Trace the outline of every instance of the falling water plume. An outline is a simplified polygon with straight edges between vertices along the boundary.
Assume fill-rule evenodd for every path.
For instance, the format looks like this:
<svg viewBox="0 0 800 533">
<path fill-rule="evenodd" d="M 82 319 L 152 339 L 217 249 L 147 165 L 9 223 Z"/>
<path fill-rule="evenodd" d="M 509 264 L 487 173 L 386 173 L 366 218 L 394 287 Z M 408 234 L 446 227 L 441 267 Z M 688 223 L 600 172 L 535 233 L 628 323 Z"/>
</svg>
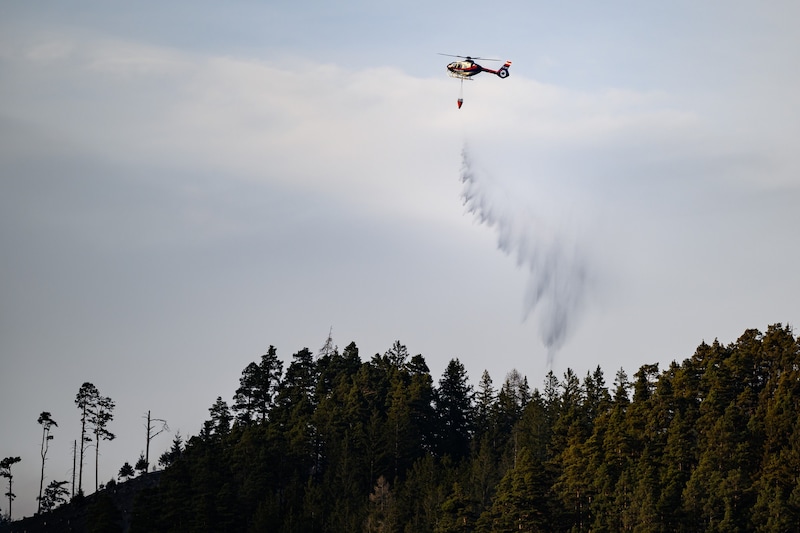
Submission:
<svg viewBox="0 0 800 533">
<path fill-rule="evenodd" d="M 482 224 L 496 231 L 498 248 L 507 255 L 514 256 L 518 266 L 528 272 L 528 280 L 523 299 L 523 321 L 533 314 L 537 314 L 540 337 L 547 350 L 548 365 L 552 366 L 553 358 L 571 333 L 584 307 L 589 287 L 587 263 L 576 238 L 569 236 L 568 232 L 532 211 L 530 207 L 513 200 L 507 190 L 474 164 L 466 144 L 462 152 L 461 180 L 463 184 L 462 199 L 468 211 Z"/>
</svg>

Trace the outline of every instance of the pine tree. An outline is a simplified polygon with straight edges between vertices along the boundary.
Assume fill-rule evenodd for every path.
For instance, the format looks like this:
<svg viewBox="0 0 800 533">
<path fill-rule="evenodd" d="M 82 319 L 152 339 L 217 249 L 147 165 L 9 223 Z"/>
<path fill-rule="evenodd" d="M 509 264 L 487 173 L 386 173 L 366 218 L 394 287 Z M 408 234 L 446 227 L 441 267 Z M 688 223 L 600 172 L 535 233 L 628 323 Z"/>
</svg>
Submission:
<svg viewBox="0 0 800 533">
<path fill-rule="evenodd" d="M 46 456 L 49 449 L 49 441 L 53 439 L 53 437 L 50 433 L 52 427 L 57 427 L 57 424 L 49 412 L 41 412 L 37 421 L 42 427 L 41 457 L 42 461 L 40 483 L 39 495 L 37 499 L 39 503 L 38 506 L 37 513 L 41 513 L 42 509 L 42 503 Z"/>
<path fill-rule="evenodd" d="M 220 438 L 228 434 L 231 428 L 232 416 L 228 404 L 218 396 L 213 405 L 209 408 L 210 418 L 210 425 L 211 435 Z"/>
<path fill-rule="evenodd" d="M 125 462 L 118 472 L 118 478 L 122 481 L 127 481 L 131 478 L 135 476 L 135 471 L 133 467 L 127 462 Z"/>
<path fill-rule="evenodd" d="M 44 490 L 42 498 L 40 500 L 40 512 L 47 513 L 66 502 L 69 492 L 66 487 L 68 481 L 54 481 L 56 480 L 50 482 Z"/>
<path fill-rule="evenodd" d="M 177 432 L 173 439 L 171 448 L 163 453 L 160 457 L 158 463 L 163 468 L 167 468 L 177 461 L 181 456 L 183 452 L 183 440 L 179 432 Z"/>
<path fill-rule="evenodd" d="M 116 436 L 107 429 L 108 425 L 113 419 L 113 410 L 115 406 L 113 401 L 110 397 L 98 396 L 93 410 L 90 415 L 90 421 L 95 442 L 95 491 L 97 491 L 99 486 L 99 470 L 100 442 L 103 440 L 113 440 Z"/>
<path fill-rule="evenodd" d="M 496 457 L 488 436 L 485 436 L 479 440 L 477 452 L 472 454 L 470 465 L 470 475 L 466 486 L 471 492 L 471 496 L 477 505 L 477 512 L 481 512 L 490 505 L 492 496 L 496 486 L 502 476 L 498 469 Z"/>
<path fill-rule="evenodd" d="M 75 399 L 75 403 L 81 413 L 80 419 L 81 423 L 81 430 L 78 478 L 78 494 L 82 493 L 82 477 L 86 444 L 90 439 L 87 435 L 87 426 L 96 409 L 99 396 L 99 392 L 95 386 L 91 383 L 85 382 L 80 387 Z"/>
<path fill-rule="evenodd" d="M 491 432 L 490 424 L 492 423 L 494 403 L 496 400 L 496 393 L 494 389 L 492 380 L 487 370 L 484 370 L 478 385 L 478 389 L 474 396 L 475 404 L 475 425 L 476 437 L 480 438 L 483 435 Z"/>
<path fill-rule="evenodd" d="M 632 437 L 629 432 L 626 418 L 630 403 L 628 392 L 631 386 L 626 373 L 621 369 L 616 373 L 614 394 L 611 409 L 607 414 L 596 421 L 593 434 L 589 441 L 592 446 L 591 464 L 595 466 L 594 474 L 591 478 L 594 497 L 591 507 L 593 519 L 592 529 L 599 531 L 619 531 L 623 529 L 621 518 L 623 512 L 630 502 L 630 481 L 623 475 L 629 467 L 632 456 Z"/>
<path fill-rule="evenodd" d="M 277 357 L 275 346 L 270 346 L 266 354 L 262 355 L 259 363 L 252 362 L 246 366 L 240 379 L 240 385 L 236 392 L 232 409 L 236 414 L 236 418 L 239 423 L 248 424 L 254 421 L 264 422 L 273 404 L 282 375 L 283 364 Z"/>
<path fill-rule="evenodd" d="M 517 465 L 508 471 L 499 484 L 491 508 L 482 514 L 478 522 L 478 532 L 509 533 L 520 531 L 529 532 L 548 532 L 553 530 L 549 520 L 551 508 L 551 502 L 548 495 L 550 482 L 542 463 L 534 459 L 525 447 L 519 451 Z"/>
<path fill-rule="evenodd" d="M 476 512 L 476 505 L 471 499 L 466 491 L 464 491 L 459 483 L 455 481 L 449 496 L 441 506 L 442 512 L 435 529 L 435 533 L 455 533 L 470 532 L 474 531 L 476 521 L 478 516 Z"/>
<path fill-rule="evenodd" d="M 390 366 L 396 369 L 402 368 L 405 364 L 409 356 L 407 348 L 399 340 L 394 342 L 393 346 L 384 354 L 384 356 Z"/>
<path fill-rule="evenodd" d="M 12 501 L 17 497 L 13 492 L 13 475 L 10 468 L 15 464 L 21 461 L 21 457 L 7 457 L 0 461 L 0 477 L 5 477 L 8 481 L 8 491 L 4 494 L 8 499 L 8 511 L 7 515 L 10 520 L 12 516 Z"/>
<path fill-rule="evenodd" d="M 467 374 L 465 369 L 458 359 L 452 359 L 447 366 L 441 379 L 435 396 L 436 410 L 439 422 L 439 455 L 448 455 L 456 461 L 468 455 L 471 437 L 474 425 L 473 418 L 472 389 L 467 380 Z"/>
<path fill-rule="evenodd" d="M 140 475 L 146 474 L 149 466 L 146 460 L 144 452 L 142 452 L 136 462 L 134 466 L 135 471 L 139 472 Z"/>
<path fill-rule="evenodd" d="M 343 353 L 339 354 L 338 347 L 328 348 L 323 347 L 322 353 L 316 362 L 318 377 L 315 394 L 320 400 L 327 395 L 343 382 L 349 382 L 361 367 L 361 361 L 358 354 L 358 349 L 355 343 L 351 343 L 345 349 Z"/>
<path fill-rule="evenodd" d="M 393 479 L 397 479 L 413 462 L 413 453 L 417 443 L 412 439 L 410 405 L 408 390 L 398 372 L 392 382 L 388 400 L 388 411 L 385 425 L 386 441 L 389 446 L 386 454 L 391 457 L 392 466 L 391 473 Z"/>
</svg>

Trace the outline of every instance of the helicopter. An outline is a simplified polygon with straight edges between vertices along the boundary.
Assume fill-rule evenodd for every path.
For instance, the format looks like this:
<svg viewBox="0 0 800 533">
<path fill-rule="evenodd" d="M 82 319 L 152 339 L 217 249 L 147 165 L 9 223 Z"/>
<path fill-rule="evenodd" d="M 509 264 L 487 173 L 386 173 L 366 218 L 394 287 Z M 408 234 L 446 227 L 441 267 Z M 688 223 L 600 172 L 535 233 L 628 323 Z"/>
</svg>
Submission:
<svg viewBox="0 0 800 533">
<path fill-rule="evenodd" d="M 502 67 L 496 70 L 492 70 L 475 63 L 475 60 L 496 61 L 502 60 L 475 57 L 446 54 L 439 54 L 445 56 L 461 58 L 464 61 L 456 61 L 452 62 L 447 65 L 448 74 L 452 77 L 459 79 L 468 79 L 482 72 L 486 72 L 494 74 L 503 79 L 509 76 L 509 68 L 513 62 L 507 60 Z"/>
<path fill-rule="evenodd" d="M 502 79 L 506 78 L 510 75 L 509 68 L 513 62 L 506 60 L 504 64 L 497 70 L 487 68 L 475 62 L 475 60 L 492 61 L 502 61 L 498 59 L 494 59 L 446 54 L 438 54 L 450 57 L 456 57 L 462 59 L 461 61 L 453 61 L 447 65 L 448 76 L 461 80 L 462 84 L 461 91 L 457 102 L 459 110 L 463 103 L 463 80 L 470 80 L 476 75 L 482 72 L 487 72 L 496 75 Z"/>
</svg>

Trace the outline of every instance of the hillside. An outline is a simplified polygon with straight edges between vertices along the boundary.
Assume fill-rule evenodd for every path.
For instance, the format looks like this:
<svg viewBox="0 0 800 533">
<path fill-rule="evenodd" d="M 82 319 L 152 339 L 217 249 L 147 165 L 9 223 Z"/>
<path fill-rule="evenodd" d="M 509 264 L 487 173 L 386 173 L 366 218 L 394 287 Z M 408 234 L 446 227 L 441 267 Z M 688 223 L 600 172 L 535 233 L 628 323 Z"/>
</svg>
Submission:
<svg viewBox="0 0 800 533">
<path fill-rule="evenodd" d="M 364 532 L 635 531 L 791 531 L 800 521 L 800 347 L 790 327 L 777 324 L 763 332 L 748 330 L 733 344 L 702 343 L 689 358 L 663 367 L 644 363 L 632 377 L 618 370 L 610 386 L 601 367 L 581 377 L 569 369 L 561 378 L 549 373 L 541 387 L 531 390 L 526 378 L 512 370 L 498 388 L 485 371 L 475 391 L 469 386 L 466 368 L 455 358 L 435 385 L 422 355 L 410 356 L 399 341 L 385 353 L 362 362 L 355 344 L 314 357 L 307 349 L 295 353 L 285 372 L 273 349 L 245 369 L 231 405 L 219 397 L 200 433 L 174 450 L 159 482 L 147 483 L 134 501 L 130 532 L 173 532 L 186 531 Z M 27 525 L 17 522 L 13 531 L 57 531 Z M 131 508 L 129 499 L 112 499 L 119 512 Z"/>
<path fill-rule="evenodd" d="M 151 472 L 100 490 L 99 492 L 82 498 L 77 498 L 49 513 L 37 515 L 13 522 L 10 531 L 14 533 L 33 533 L 70 532 L 81 533 L 87 531 L 102 531 L 106 533 L 118 532 L 127 533 L 130 528 L 131 516 L 136 496 L 143 490 L 157 486 L 162 472 Z"/>
</svg>

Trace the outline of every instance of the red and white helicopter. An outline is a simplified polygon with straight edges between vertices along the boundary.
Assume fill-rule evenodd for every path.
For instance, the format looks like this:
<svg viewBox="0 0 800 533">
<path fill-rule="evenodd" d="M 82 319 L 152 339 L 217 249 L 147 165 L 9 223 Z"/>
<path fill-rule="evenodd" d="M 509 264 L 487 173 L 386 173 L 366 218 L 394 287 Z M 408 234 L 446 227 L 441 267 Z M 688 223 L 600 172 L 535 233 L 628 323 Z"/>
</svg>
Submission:
<svg viewBox="0 0 800 533">
<path fill-rule="evenodd" d="M 453 61 L 447 65 L 448 76 L 461 80 L 462 86 L 458 101 L 458 108 L 460 109 L 463 103 L 463 80 L 469 80 L 476 75 L 482 72 L 487 72 L 496 75 L 502 79 L 506 78 L 510 75 L 509 70 L 512 63 L 509 59 L 497 70 L 487 68 L 475 62 L 475 60 L 494 61 L 500 61 L 502 60 L 457 55 L 445 54 L 440 54 L 441 55 L 463 59 L 460 61 Z"/>
</svg>

